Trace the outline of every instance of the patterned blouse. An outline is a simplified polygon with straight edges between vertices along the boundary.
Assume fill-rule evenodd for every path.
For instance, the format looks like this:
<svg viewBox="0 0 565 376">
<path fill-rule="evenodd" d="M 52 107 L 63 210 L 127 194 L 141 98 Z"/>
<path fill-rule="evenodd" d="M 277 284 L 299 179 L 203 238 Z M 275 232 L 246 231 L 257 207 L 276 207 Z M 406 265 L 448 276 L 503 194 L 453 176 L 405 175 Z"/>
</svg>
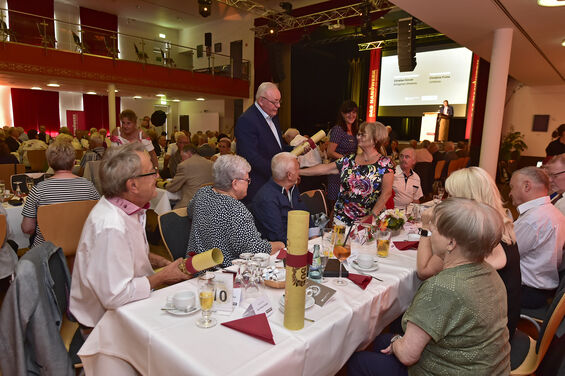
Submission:
<svg viewBox="0 0 565 376">
<path fill-rule="evenodd" d="M 370 214 L 371 211 L 381 194 L 383 177 L 387 173 L 394 173 L 394 168 L 390 159 L 385 156 L 381 156 L 376 163 L 368 165 L 360 165 L 355 162 L 356 154 L 351 154 L 339 159 L 335 161 L 341 180 L 340 191 L 335 206 L 334 217 L 350 225 L 360 218 Z"/>
</svg>

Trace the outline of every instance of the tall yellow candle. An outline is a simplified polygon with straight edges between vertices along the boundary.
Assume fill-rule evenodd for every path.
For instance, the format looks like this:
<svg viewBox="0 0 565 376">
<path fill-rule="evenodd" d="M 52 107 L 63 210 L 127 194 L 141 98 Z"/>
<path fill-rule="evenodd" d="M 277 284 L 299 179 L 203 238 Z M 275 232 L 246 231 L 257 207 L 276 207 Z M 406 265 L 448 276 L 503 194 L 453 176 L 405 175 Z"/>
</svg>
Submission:
<svg viewBox="0 0 565 376">
<path fill-rule="evenodd" d="M 284 325 L 287 329 L 294 330 L 301 330 L 304 326 L 305 294 L 308 269 L 307 261 L 308 243 L 309 212 L 298 210 L 288 211 L 287 243 L 286 279 L 285 288 L 285 302 Z"/>
</svg>

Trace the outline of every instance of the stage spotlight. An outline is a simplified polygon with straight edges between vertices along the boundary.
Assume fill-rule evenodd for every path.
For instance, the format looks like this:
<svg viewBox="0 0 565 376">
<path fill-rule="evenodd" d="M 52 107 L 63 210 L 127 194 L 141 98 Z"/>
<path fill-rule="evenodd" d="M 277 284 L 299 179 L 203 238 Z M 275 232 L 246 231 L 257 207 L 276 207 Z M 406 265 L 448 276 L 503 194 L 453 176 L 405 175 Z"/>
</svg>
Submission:
<svg viewBox="0 0 565 376">
<path fill-rule="evenodd" d="M 207 17 L 211 15 L 211 10 L 212 0 L 198 0 L 199 12 L 199 14 L 203 17 Z"/>
</svg>

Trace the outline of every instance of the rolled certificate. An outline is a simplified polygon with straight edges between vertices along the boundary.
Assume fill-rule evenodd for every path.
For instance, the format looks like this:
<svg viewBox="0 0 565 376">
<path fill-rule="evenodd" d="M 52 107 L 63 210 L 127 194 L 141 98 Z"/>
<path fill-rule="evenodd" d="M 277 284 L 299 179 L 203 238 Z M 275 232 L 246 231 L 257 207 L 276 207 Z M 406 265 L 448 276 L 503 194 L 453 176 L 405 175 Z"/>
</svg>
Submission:
<svg viewBox="0 0 565 376">
<path fill-rule="evenodd" d="M 305 294 L 308 266 L 307 267 L 308 243 L 309 212 L 298 210 L 288 211 L 287 243 L 286 272 L 285 295 L 285 301 L 284 324 L 285 328 L 292 330 L 301 330 L 304 326 Z"/>
<path fill-rule="evenodd" d="M 320 141 L 322 138 L 326 136 L 325 132 L 322 130 L 319 131 L 310 138 L 306 140 L 312 150 L 316 148 L 316 143 Z M 292 150 L 291 153 L 297 156 L 299 156 L 303 154 L 305 147 L 306 143 L 301 143 L 303 144 L 299 145 Z"/>
<path fill-rule="evenodd" d="M 187 258 L 179 264 L 179 269 L 184 272 L 188 274 L 195 274 L 203 270 L 213 267 L 222 263 L 224 259 L 222 251 L 218 248 L 213 248 L 205 252 Z"/>
</svg>

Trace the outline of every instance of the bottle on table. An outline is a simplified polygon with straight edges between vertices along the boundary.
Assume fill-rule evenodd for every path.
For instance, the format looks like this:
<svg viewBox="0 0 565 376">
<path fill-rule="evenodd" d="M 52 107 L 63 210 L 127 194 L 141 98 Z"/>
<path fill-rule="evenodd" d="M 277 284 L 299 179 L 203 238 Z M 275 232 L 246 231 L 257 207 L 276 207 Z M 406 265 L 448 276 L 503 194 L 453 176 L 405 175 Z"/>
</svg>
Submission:
<svg viewBox="0 0 565 376">
<path fill-rule="evenodd" d="M 318 281 L 322 278 L 322 274 L 320 270 L 321 266 L 320 247 L 320 245 L 316 244 L 314 246 L 312 264 L 310 265 L 309 272 L 309 278 L 313 280 Z"/>
</svg>

